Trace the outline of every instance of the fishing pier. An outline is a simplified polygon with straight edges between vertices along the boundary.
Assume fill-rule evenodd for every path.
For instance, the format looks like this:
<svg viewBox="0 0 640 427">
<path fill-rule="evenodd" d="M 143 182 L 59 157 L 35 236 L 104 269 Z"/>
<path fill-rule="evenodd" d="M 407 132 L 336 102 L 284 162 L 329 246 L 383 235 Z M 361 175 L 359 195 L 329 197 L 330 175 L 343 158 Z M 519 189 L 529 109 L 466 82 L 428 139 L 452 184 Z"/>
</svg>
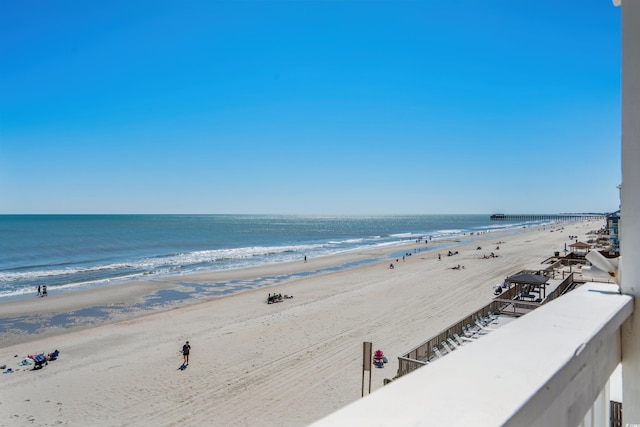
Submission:
<svg viewBox="0 0 640 427">
<path fill-rule="evenodd" d="M 537 221 L 541 220 L 560 221 L 574 221 L 594 219 L 601 219 L 607 216 L 603 214 L 583 213 L 573 213 L 571 214 L 492 214 L 490 217 L 491 220 L 523 221 Z"/>
</svg>

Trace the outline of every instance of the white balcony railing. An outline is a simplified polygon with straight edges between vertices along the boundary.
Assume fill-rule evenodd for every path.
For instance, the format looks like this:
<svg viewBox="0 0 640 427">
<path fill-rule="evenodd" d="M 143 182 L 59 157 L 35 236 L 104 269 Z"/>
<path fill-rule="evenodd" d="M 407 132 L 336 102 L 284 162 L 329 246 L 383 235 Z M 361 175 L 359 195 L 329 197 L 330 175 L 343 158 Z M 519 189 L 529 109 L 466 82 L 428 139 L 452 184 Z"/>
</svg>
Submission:
<svg viewBox="0 0 640 427">
<path fill-rule="evenodd" d="M 317 422 L 314 427 L 339 425 L 360 426 L 548 426 L 565 427 L 609 425 L 608 379 L 621 360 L 621 325 L 633 312 L 632 298 L 618 293 L 618 286 L 609 284 L 589 283 L 549 303 L 434 362 L 429 364 Z"/>
</svg>

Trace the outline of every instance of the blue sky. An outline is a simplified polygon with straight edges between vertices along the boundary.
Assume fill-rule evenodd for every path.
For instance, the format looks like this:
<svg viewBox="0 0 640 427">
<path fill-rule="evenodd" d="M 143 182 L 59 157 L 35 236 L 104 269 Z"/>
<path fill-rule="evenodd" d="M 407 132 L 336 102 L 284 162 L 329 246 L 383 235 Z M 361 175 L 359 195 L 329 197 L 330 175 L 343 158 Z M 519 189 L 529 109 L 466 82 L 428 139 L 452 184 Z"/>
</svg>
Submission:
<svg viewBox="0 0 640 427">
<path fill-rule="evenodd" d="M 602 212 L 618 209 L 620 174 L 620 11 L 606 0 L 556 2 L 548 0 L 498 1 L 155 1 L 0 1 L 0 213 L 271 213 L 316 214 L 523 213 Z"/>
</svg>

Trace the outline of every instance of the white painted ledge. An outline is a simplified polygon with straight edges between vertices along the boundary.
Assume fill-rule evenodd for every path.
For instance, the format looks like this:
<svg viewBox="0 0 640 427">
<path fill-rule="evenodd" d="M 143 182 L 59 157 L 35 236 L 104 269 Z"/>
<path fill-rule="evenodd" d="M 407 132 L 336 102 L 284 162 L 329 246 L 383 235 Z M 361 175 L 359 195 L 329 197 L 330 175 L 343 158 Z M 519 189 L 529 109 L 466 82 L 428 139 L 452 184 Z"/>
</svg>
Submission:
<svg viewBox="0 0 640 427">
<path fill-rule="evenodd" d="M 490 333 L 483 338 L 405 376 L 362 399 L 317 422 L 314 426 L 477 426 L 539 426 L 574 427 L 580 424 L 607 382 L 620 360 L 620 326 L 633 312 L 632 297 L 617 294 L 617 286 L 590 282 L 575 290 Z"/>
</svg>

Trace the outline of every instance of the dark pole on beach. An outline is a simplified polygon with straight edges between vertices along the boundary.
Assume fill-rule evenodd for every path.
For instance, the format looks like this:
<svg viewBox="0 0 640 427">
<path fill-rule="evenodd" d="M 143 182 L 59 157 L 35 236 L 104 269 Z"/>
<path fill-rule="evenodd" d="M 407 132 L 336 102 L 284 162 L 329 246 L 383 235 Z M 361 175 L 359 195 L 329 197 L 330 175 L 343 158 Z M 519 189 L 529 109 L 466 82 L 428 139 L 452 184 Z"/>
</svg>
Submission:
<svg viewBox="0 0 640 427">
<path fill-rule="evenodd" d="M 369 370 L 369 395 L 371 392 L 371 377 L 372 373 L 371 372 L 372 350 L 372 342 L 363 342 L 363 359 L 362 382 L 362 392 L 361 397 L 364 397 L 364 389 L 365 375 L 365 371 Z"/>
</svg>

